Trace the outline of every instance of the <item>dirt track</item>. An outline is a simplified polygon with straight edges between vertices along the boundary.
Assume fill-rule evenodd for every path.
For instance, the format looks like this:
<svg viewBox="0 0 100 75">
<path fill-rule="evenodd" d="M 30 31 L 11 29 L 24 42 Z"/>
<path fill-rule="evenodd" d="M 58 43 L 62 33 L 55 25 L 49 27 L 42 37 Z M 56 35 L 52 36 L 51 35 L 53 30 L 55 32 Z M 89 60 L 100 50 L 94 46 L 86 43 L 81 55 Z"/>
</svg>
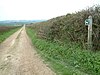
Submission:
<svg viewBox="0 0 100 75">
<path fill-rule="evenodd" d="M 37 53 L 32 46 L 30 41 L 27 35 L 25 30 L 25 26 L 22 27 L 22 28 L 12 35 L 7 39 L 0 45 L 0 75 L 56 75 L 51 69 L 47 67 L 47 65 L 43 63 L 43 60 L 39 57 Z"/>
</svg>

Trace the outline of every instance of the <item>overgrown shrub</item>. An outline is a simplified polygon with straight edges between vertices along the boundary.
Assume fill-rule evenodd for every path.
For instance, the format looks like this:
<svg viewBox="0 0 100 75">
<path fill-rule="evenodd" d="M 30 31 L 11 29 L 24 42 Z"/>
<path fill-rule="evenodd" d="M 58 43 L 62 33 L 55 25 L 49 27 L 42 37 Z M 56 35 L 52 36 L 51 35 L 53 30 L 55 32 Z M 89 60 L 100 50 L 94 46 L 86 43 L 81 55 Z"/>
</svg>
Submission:
<svg viewBox="0 0 100 75">
<path fill-rule="evenodd" d="M 68 40 L 73 42 L 77 42 L 80 43 L 83 48 L 86 48 L 87 44 L 88 27 L 87 26 L 86 27 L 84 23 L 85 19 L 87 19 L 90 14 L 93 18 L 93 50 L 100 50 L 100 7 L 99 5 L 95 5 L 97 6 L 94 6 L 85 10 L 82 10 L 82 11 L 70 14 L 69 14 L 62 16 L 51 19 L 47 21 L 35 24 L 34 23 L 33 27 L 34 25 L 36 30 L 37 28 L 39 37 L 45 38 L 45 39 L 53 41 L 68 41 Z"/>
</svg>

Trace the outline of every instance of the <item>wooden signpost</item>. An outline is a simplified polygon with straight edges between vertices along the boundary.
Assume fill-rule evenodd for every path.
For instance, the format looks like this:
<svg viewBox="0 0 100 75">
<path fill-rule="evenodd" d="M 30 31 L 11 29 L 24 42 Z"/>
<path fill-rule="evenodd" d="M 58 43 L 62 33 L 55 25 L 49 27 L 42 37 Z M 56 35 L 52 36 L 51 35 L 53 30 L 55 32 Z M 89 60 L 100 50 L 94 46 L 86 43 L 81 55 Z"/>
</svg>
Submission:
<svg viewBox="0 0 100 75">
<path fill-rule="evenodd" d="M 88 45 L 88 49 L 91 50 L 92 50 L 92 16 L 89 16 L 88 19 L 85 20 L 85 25 L 89 26 L 88 27 L 88 41 L 87 39 Z"/>
</svg>

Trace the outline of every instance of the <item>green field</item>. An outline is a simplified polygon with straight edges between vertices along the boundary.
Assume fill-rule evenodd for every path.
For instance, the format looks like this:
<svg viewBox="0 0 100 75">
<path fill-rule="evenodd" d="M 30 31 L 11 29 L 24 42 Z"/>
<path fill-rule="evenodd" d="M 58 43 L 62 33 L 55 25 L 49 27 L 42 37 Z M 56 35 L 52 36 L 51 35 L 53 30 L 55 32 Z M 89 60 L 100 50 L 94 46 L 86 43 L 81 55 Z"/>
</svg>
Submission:
<svg viewBox="0 0 100 75">
<path fill-rule="evenodd" d="M 65 43 L 61 42 L 56 42 L 46 41 L 48 40 L 38 38 L 36 34 L 37 34 L 36 31 L 32 30 L 34 29 L 28 28 L 27 31 L 28 34 L 31 39 L 33 44 L 37 49 L 38 53 L 45 59 L 45 61 L 49 63 L 51 68 L 58 74 L 56 75 L 100 75 L 100 52 L 94 53 L 96 52 L 85 50 L 83 50 L 80 45 L 75 43 L 69 42 Z"/>
<path fill-rule="evenodd" d="M 10 26 L 0 26 L 0 44 L 2 42 L 12 34 L 17 31 L 20 27 Z"/>
</svg>

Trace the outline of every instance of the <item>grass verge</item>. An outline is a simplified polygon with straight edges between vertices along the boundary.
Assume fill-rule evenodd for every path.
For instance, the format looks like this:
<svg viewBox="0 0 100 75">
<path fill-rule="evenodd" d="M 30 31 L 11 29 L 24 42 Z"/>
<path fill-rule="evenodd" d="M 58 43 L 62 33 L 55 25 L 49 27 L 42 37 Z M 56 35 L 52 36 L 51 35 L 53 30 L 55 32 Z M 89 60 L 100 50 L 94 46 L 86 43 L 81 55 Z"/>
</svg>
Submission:
<svg viewBox="0 0 100 75">
<path fill-rule="evenodd" d="M 16 27 L 16 28 L 5 31 L 2 30 L 2 32 L 0 32 L 0 44 L 2 42 L 12 34 L 17 31 L 20 27 Z"/>
<path fill-rule="evenodd" d="M 53 69 L 57 74 L 58 75 L 100 75 L 100 52 L 96 53 L 92 52 L 93 51 L 81 50 L 81 48 L 79 44 L 78 44 L 67 42 L 69 43 L 61 43 L 48 41 L 38 38 L 37 39 L 36 33 L 35 31 L 29 28 L 27 28 L 27 32 L 32 41 L 32 42 L 37 49 L 37 50 L 40 54 L 45 60 L 45 61 L 49 62 L 49 63 Z"/>
</svg>

